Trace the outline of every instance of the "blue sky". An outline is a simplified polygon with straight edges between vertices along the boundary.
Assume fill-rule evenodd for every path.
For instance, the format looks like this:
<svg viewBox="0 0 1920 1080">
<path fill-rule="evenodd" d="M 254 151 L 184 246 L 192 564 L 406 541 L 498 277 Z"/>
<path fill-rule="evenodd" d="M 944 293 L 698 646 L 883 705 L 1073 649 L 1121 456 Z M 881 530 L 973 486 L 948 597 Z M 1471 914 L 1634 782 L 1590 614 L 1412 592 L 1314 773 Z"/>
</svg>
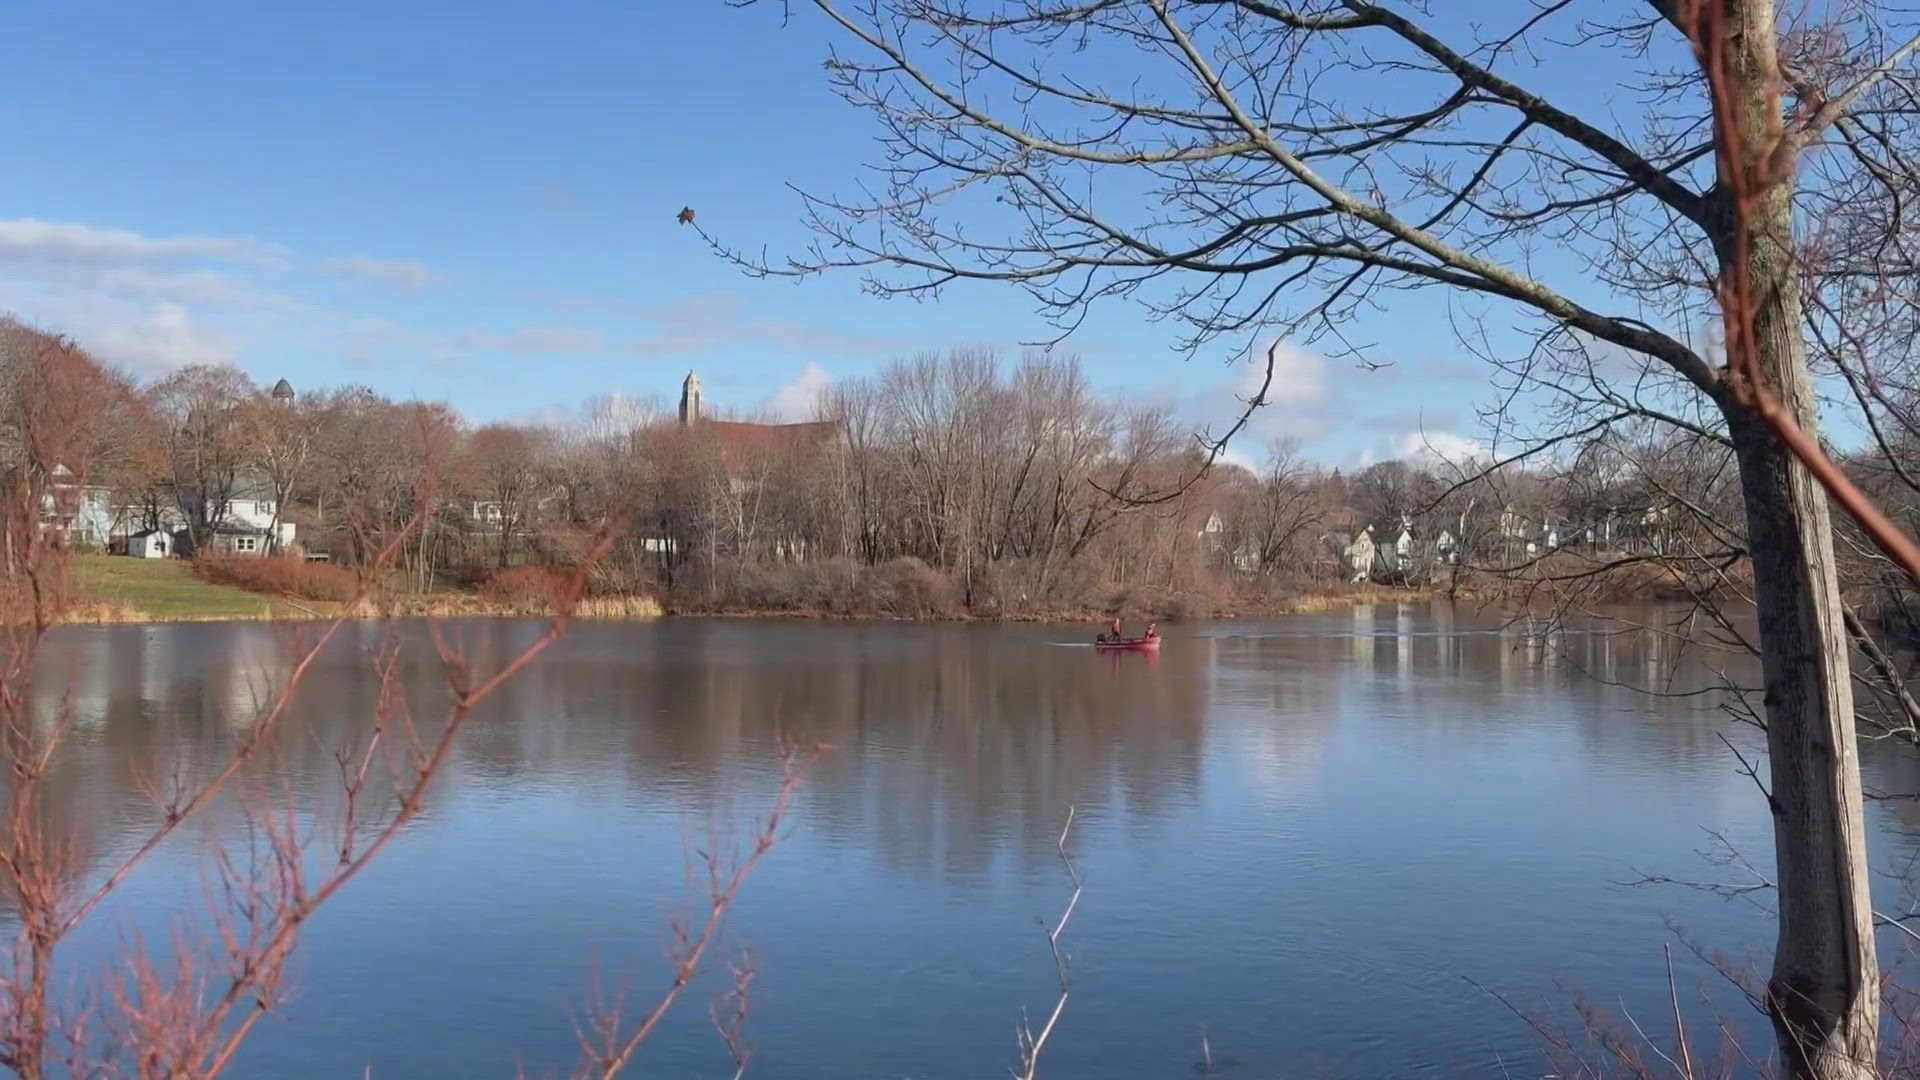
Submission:
<svg viewBox="0 0 1920 1080">
<path fill-rule="evenodd" d="M 673 214 L 691 204 L 704 226 L 731 242 L 791 251 L 806 241 L 790 185 L 842 191 L 875 156 L 867 118 L 831 95 L 820 69 L 830 34 L 800 3 L 784 28 L 776 6 L 737 11 L 716 0 L 655 0 L 651 3 L 347 2 L 321 5 L 26 1 L 0 15 L 0 70 L 9 106 L 0 116 L 0 306 L 78 339 L 144 375 L 191 361 L 233 362 L 265 382 L 284 375 L 299 387 L 358 381 L 395 396 L 446 400 L 477 421 L 556 414 L 601 393 L 669 396 L 692 368 L 721 406 L 796 410 L 822 380 L 874 370 L 895 354 L 962 344 L 1016 342 L 1048 333 L 1022 292 L 988 283 L 952 289 L 934 304 L 866 298 L 854 277 L 756 282 L 716 258 Z M 1438 300 L 1387 295 L 1351 332 L 1396 366 L 1372 373 L 1301 350 L 1288 356 L 1287 406 L 1263 421 L 1262 433 L 1301 432 L 1318 458 L 1348 464 L 1417 445 L 1421 436 L 1474 436 L 1473 408 L 1490 390 L 1455 346 Z M 1111 393 L 1166 398 L 1195 426 L 1230 415 L 1239 373 L 1225 366 L 1231 345 L 1189 362 L 1173 351 L 1171 331 L 1113 303 L 1066 343 Z M 1580 106 L 1604 100 L 1606 88 L 1545 80 Z"/>
</svg>

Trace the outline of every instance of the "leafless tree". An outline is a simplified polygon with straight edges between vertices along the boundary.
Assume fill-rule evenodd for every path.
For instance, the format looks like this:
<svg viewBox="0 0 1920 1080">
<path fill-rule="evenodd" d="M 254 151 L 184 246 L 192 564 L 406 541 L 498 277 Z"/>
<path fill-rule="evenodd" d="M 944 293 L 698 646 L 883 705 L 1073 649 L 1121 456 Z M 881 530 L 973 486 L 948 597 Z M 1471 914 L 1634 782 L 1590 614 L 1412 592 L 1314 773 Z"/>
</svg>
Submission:
<svg viewBox="0 0 1920 1080">
<path fill-rule="evenodd" d="M 1903 142 L 1878 140 L 1913 84 L 1912 53 L 1890 8 L 1821 10 L 1787 21 L 1769 0 L 1659 0 L 1588 23 L 1566 2 L 1522 9 L 1489 34 L 1370 0 L 860 0 L 811 4 L 852 45 L 827 65 L 836 89 L 880 126 L 885 183 L 867 200 L 808 196 L 807 215 L 823 242 L 788 262 L 771 264 L 718 247 L 755 273 L 863 269 L 878 293 L 925 296 L 963 278 L 1018 284 L 1068 331 L 1104 298 L 1130 296 L 1187 328 L 1187 348 L 1277 329 L 1332 343 L 1356 308 L 1395 288 L 1444 288 L 1531 326 L 1537 346 L 1509 370 L 1515 387 L 1563 392 L 1569 413 L 1654 417 L 1728 443 L 1738 464 L 1748 550 L 1754 563 L 1781 894 L 1779 943 L 1768 998 L 1786 1066 L 1795 1076 L 1866 1077 L 1874 1072 L 1879 991 L 1870 918 L 1850 676 L 1826 496 L 1848 494 L 1819 449 L 1803 321 L 1805 259 L 1824 254 L 1796 243 L 1794 209 L 1889 175 L 1907 185 Z M 1637 134 L 1570 113 L 1518 81 L 1521 56 L 1650 89 Z M 1694 341 L 1697 321 L 1720 312 L 1727 367 Z M 1529 257 L 1549 245 L 1586 265 L 1559 275 Z M 1902 540 L 1876 525 L 1874 542 L 1892 551 Z M 1796 172 L 1799 159 L 1819 159 L 1831 173 Z M 1848 510 L 1869 523 L 1873 508 L 1848 498 Z M 1811 270 L 1844 274 L 1845 262 L 1824 261 Z M 1619 363 L 1589 363 L 1596 345 Z"/>
<path fill-rule="evenodd" d="M 481 499 L 498 508 L 496 564 L 504 569 L 510 563 L 516 533 L 532 518 L 542 476 L 547 439 L 542 431 L 506 424 L 493 424 L 474 430 L 466 441 L 473 492 Z"/>
<path fill-rule="evenodd" d="M 243 470 L 255 452 L 244 410 L 257 395 L 257 389 L 241 371 L 230 367 L 195 365 L 179 370 L 150 389 L 150 400 L 155 412 L 165 426 L 173 492 L 195 551 L 203 548 L 227 514 Z"/>
<path fill-rule="evenodd" d="M 0 527 L 6 531 L 7 572 L 17 571 L 16 544 L 25 542 L 24 530 L 37 531 L 47 524 L 49 511 L 57 521 L 78 520 L 86 491 L 141 486 L 148 457 L 143 451 L 148 432 L 148 415 L 130 380 L 104 367 L 70 341 L 9 319 L 0 318 L 0 461 L 9 489 Z"/>
<path fill-rule="evenodd" d="M 273 510 L 269 517 L 267 544 L 270 552 L 280 551 L 279 524 L 302 486 L 308 482 L 318 418 L 317 410 L 305 399 L 281 400 L 268 395 L 256 395 L 241 404 L 241 423 L 249 453 L 245 463 L 265 478 L 273 493 Z"/>
<path fill-rule="evenodd" d="M 330 859 L 315 860 L 306 844 L 325 827 L 300 820 L 292 804 L 263 800 L 251 766 L 269 752 L 308 671 L 336 635 L 337 621 L 290 650 L 279 686 L 223 759 L 199 773 L 147 777 L 154 803 L 149 829 L 129 850 L 95 873 L 83 865 L 80 835 L 51 802 L 48 780 L 64 754 L 73 718 L 66 695 L 35 693 L 46 637 L 70 608 L 66 550 L 43 529 L 14 530 L 7 538 L 16 571 L 0 581 L 0 764 L 8 778 L 0 812 L 0 891 L 13 913 L 7 947 L 0 951 L 0 1067 L 25 1080 L 57 1076 L 140 1075 L 206 1079 L 221 1074 L 259 1019 L 278 1002 L 298 934 L 317 910 L 358 874 L 417 813 L 470 712 L 560 635 L 584 580 L 584 568 L 566 585 L 547 633 L 493 667 L 477 665 L 436 625 L 430 638 L 447 682 L 447 709 L 438 726 L 417 724 L 392 686 L 398 652 L 387 647 L 376 660 L 385 691 L 359 742 L 337 748 L 341 788 Z M 223 856 L 203 938 L 184 933 L 164 960 L 134 947 L 94 973 L 78 996 L 56 984 L 69 939 L 118 891 L 135 867 L 222 797 L 238 798 L 263 841 L 250 861 Z M 160 401 L 174 410 L 185 460 L 210 469 L 228 450 L 218 442 L 237 381 L 216 372 L 191 371 L 165 385 Z M 18 476 L 48 475 L 89 436 L 59 416 L 11 409 Z M 63 346 L 59 368 L 42 365 L 35 376 L 95 380 L 101 374 Z M 402 529 L 373 558 L 378 567 L 404 548 L 411 529 Z"/>
<path fill-rule="evenodd" d="M 1266 461 L 1258 474 L 1251 474 L 1238 487 L 1237 511 L 1229 525 L 1229 547 L 1236 556 L 1246 555 L 1260 574 L 1301 576 L 1310 561 L 1310 547 L 1324 533 L 1333 509 L 1324 477 L 1301 457 L 1298 439 L 1277 439 L 1268 446 Z"/>
<path fill-rule="evenodd" d="M 1363 523 L 1390 532 L 1411 524 L 1426 513 L 1440 493 L 1440 485 L 1432 474 L 1407 460 L 1389 460 L 1371 465 L 1355 474 L 1349 481 L 1349 497 L 1351 505 L 1360 515 Z M 1392 536 L 1381 536 L 1378 540 L 1391 540 Z"/>
</svg>

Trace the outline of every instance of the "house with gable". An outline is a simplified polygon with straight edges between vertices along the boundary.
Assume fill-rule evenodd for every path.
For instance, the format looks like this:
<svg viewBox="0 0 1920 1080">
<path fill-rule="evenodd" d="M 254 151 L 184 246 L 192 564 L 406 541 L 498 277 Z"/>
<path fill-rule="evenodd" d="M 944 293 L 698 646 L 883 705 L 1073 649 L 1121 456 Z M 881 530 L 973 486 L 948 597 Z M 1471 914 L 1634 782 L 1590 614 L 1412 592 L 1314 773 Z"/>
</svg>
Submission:
<svg viewBox="0 0 1920 1080">
<path fill-rule="evenodd" d="M 170 499 L 155 507 L 123 506 L 111 517 L 116 523 L 111 546 L 118 553 L 149 558 L 210 554 L 225 557 L 259 557 L 290 550 L 296 541 L 297 525 L 281 518 L 275 487 L 267 475 L 249 469 L 236 475 L 222 507 L 205 515 L 212 527 L 203 552 L 196 552 L 190 533 L 190 521 L 200 517 L 202 496 L 184 489 L 174 489 Z"/>
<path fill-rule="evenodd" d="M 110 492 L 106 487 L 89 483 L 64 465 L 57 465 L 39 481 L 38 510 L 35 523 L 44 536 L 74 547 L 105 547 L 110 539 L 112 520 Z M 19 465 L 7 469 L 0 478 L 8 491 L 21 475 Z M 9 520 L 4 521 L 4 528 L 11 531 L 14 526 L 11 507 L 0 509 Z"/>
<path fill-rule="evenodd" d="M 274 486 L 266 475 L 248 470 L 236 478 L 223 510 L 206 518 L 214 523 L 209 543 L 210 553 L 225 556 L 257 557 L 288 548 L 294 543 L 296 529 L 294 524 L 280 519 Z M 196 510 L 189 498 L 183 500 L 183 509 Z"/>
</svg>

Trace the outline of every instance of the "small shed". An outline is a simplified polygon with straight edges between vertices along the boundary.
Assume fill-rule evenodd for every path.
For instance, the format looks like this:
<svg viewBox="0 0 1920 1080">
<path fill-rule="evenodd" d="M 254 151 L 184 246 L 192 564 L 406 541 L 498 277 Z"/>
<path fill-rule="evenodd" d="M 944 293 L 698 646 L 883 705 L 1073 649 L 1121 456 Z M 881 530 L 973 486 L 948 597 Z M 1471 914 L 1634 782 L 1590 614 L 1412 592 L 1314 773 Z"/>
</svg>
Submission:
<svg viewBox="0 0 1920 1080">
<path fill-rule="evenodd" d="M 126 554 L 138 558 L 165 559 L 174 553 L 174 547 L 171 536 L 167 531 L 156 529 L 145 529 L 130 535 L 125 539 Z"/>
</svg>

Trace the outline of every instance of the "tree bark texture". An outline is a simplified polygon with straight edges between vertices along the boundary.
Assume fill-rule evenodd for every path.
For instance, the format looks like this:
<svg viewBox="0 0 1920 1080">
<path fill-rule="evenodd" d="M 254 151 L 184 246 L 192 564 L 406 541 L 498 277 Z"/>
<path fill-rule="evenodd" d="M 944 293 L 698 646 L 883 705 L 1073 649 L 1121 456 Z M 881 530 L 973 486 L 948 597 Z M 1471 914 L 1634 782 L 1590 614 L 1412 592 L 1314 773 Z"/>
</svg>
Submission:
<svg viewBox="0 0 1920 1080">
<path fill-rule="evenodd" d="M 1827 497 L 1818 483 L 1759 417 L 1727 396 L 1723 399 L 1742 479 L 1759 630 L 1779 895 L 1778 937 L 1767 1002 L 1787 1074 L 1805 1080 L 1868 1080 L 1875 1075 L 1880 1002 L 1850 666 Z M 1815 403 L 1807 365 L 1799 287 L 1792 256 L 1792 179 L 1788 175 L 1748 208 L 1746 265 L 1757 379 L 1809 433 L 1816 429 Z M 1777 32 L 1772 0 L 1728 0 L 1732 13 L 1728 51 L 1734 118 L 1748 155 L 1768 154 L 1779 131 Z M 1730 243 L 1722 243 L 1723 261 L 1742 257 Z"/>
</svg>

